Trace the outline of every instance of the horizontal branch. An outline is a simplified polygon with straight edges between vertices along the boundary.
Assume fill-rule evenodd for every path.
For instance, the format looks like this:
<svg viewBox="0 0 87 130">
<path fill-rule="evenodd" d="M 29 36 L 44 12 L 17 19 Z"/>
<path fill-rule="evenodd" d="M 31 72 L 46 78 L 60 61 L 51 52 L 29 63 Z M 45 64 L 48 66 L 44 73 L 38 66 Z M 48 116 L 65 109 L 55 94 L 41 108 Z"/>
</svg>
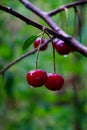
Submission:
<svg viewBox="0 0 87 130">
<path fill-rule="evenodd" d="M 17 59 L 13 61 L 6 66 L 1 70 L 0 69 L 0 74 L 2 74 L 15 64 L 21 60 L 32 54 L 33 54 L 38 50 L 36 49 L 34 50 L 29 52 L 23 55 Z"/>
<path fill-rule="evenodd" d="M 9 7 L 6 7 L 2 5 L 0 5 L 0 10 L 2 10 L 8 13 L 9 13 L 14 16 L 18 18 L 19 19 L 20 19 L 26 23 L 26 24 L 31 25 L 34 27 L 38 28 L 39 30 L 43 30 L 43 27 L 45 32 L 45 29 L 48 33 L 49 31 L 49 34 L 54 35 L 52 36 L 57 37 L 61 39 L 62 37 L 61 38 L 60 34 L 56 34 L 58 33 L 53 30 L 41 25 L 42 24 L 37 23 L 30 19 L 21 14 Z M 62 38 L 62 40 L 63 40 L 63 39 Z"/>
<path fill-rule="evenodd" d="M 33 50 L 24 54 L 15 60 L 10 63 L 1 70 L 0 69 L 0 74 L 2 74 L 10 68 L 15 64 L 22 60 L 30 55 L 35 53 L 36 51 L 37 53 L 38 48 L 37 48 Z M 46 44 L 47 44 L 52 40 L 50 39 L 48 40 L 43 44 L 39 47 L 41 48 Z M 53 37 L 52 39 L 54 39 Z"/>
<path fill-rule="evenodd" d="M 70 36 L 68 35 L 60 29 L 59 28 L 51 19 L 51 18 L 46 15 L 45 20 L 52 28 L 54 30 L 52 30 L 41 25 L 33 21 L 19 13 L 13 10 L 12 8 L 8 7 L 7 7 L 0 5 L 0 9 L 15 16 L 28 24 L 29 24 L 41 30 L 43 30 L 44 27 L 46 31 L 50 33 L 48 34 L 54 35 L 52 36 L 57 37 L 66 42 L 66 44 L 68 44 L 72 46 L 79 52 L 85 56 L 87 57 L 87 47 L 85 47 L 85 46 L 81 44 L 76 40 Z"/>
<path fill-rule="evenodd" d="M 83 0 L 83 1 L 74 2 L 69 4 L 64 5 L 56 9 L 49 12 L 48 13 L 49 16 L 52 16 L 60 12 L 65 10 L 66 7 L 67 9 L 70 8 L 77 6 L 82 5 L 87 3 L 87 0 Z"/>
<path fill-rule="evenodd" d="M 26 24 L 31 25 L 34 27 L 38 28 L 39 30 L 43 30 L 43 27 L 45 32 L 45 29 L 48 33 L 49 31 L 49 34 L 53 35 L 55 37 L 59 37 L 60 39 L 60 35 L 59 35 L 54 31 L 46 27 L 41 25 L 42 24 L 37 23 L 30 19 L 21 14 L 9 7 L 6 7 L 2 5 L 0 5 L 0 10 L 2 10 L 6 12 L 11 14 L 12 15 L 18 18 L 19 19 L 20 19 L 26 23 Z"/>
<path fill-rule="evenodd" d="M 52 29 L 51 31 L 48 29 L 47 29 L 49 33 L 56 37 L 60 38 L 61 40 L 65 41 L 65 43 L 70 45 L 74 47 L 75 49 L 76 50 L 82 54 L 87 57 L 87 47 L 82 44 L 78 41 L 73 38 L 67 34 L 55 23 L 47 13 L 45 13 L 38 8 L 32 4 L 27 0 L 18 0 L 25 5 L 23 6 L 27 6 L 26 7 L 37 15 L 41 17 Z"/>
<path fill-rule="evenodd" d="M 82 54 L 87 57 L 87 47 L 86 47 L 78 42 L 78 41 L 73 38 L 60 29 L 56 24 L 56 22 L 55 24 L 53 20 L 52 22 L 52 19 L 46 14 L 44 15 L 42 11 L 41 16 L 44 20 L 45 20 L 52 29 L 50 29 L 41 25 L 42 24 L 39 24 L 30 19 L 15 11 L 11 8 L 10 7 L 6 7 L 2 5 L 0 5 L 0 10 L 2 10 L 13 15 L 14 16 L 20 19 L 28 24 L 29 24 L 41 30 L 43 30 L 44 27 L 45 29 L 45 33 L 46 31 L 54 37 L 56 38 L 56 37 L 61 39 L 62 40 L 63 40 L 68 44 L 72 46 L 78 51 Z M 34 50 L 23 55 L 17 59 L 12 62 L 1 70 L 0 73 L 3 73 L 10 68 L 10 67 L 26 57 L 30 55 L 35 53 L 37 50 L 36 48 L 35 50 Z M 38 14 L 40 12 L 36 13 Z M 38 8 L 36 9 L 38 10 Z M 35 7 L 34 8 L 35 10 Z"/>
<path fill-rule="evenodd" d="M 11 14 L 19 19 L 20 19 L 25 22 L 27 23 L 25 24 L 28 24 L 29 26 L 29 24 L 41 30 L 43 30 L 43 26 L 39 24 L 28 18 L 21 14 L 9 7 L 6 7 L 2 5 L 0 5 L 0 10 L 2 10 L 6 12 Z"/>
</svg>

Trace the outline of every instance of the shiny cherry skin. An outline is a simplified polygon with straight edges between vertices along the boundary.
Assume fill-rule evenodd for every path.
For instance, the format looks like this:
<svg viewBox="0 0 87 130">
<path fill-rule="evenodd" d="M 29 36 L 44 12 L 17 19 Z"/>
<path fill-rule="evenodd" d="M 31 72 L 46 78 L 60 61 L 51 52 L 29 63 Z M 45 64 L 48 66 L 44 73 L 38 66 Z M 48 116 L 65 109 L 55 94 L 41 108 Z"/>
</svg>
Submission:
<svg viewBox="0 0 87 130">
<path fill-rule="evenodd" d="M 54 40 L 54 46 L 57 52 L 61 55 L 66 55 L 75 50 L 74 49 L 74 48 L 66 44 L 64 41 L 60 40 Z"/>
<path fill-rule="evenodd" d="M 47 82 L 45 84 L 46 88 L 48 88 L 50 90 L 55 91 L 60 90 L 63 86 L 64 82 L 64 78 L 60 75 L 56 73 L 49 73 L 47 74 L 48 78 Z"/>
<path fill-rule="evenodd" d="M 39 46 L 41 38 L 39 36 L 34 42 L 33 46 L 35 47 L 33 48 L 37 48 Z M 46 44 L 44 45 L 39 49 L 43 51 L 44 50 L 46 50 L 48 45 Z M 46 39 L 42 39 L 41 45 L 42 43 L 43 45 L 46 41 Z"/>
<path fill-rule="evenodd" d="M 47 73 L 43 70 L 38 69 L 36 70 L 32 70 L 27 73 L 26 77 L 28 84 L 34 87 L 39 87 L 45 84 L 47 80 Z"/>
</svg>

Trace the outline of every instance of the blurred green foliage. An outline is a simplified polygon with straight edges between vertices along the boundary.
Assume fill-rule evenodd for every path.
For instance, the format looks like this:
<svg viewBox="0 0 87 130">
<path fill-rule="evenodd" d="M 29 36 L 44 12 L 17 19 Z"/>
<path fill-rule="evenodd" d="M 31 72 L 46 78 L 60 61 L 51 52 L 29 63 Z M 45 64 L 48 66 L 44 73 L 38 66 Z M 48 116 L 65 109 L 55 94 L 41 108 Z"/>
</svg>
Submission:
<svg viewBox="0 0 87 130">
<path fill-rule="evenodd" d="M 65 84 L 62 90 L 58 92 L 54 92 L 47 90 L 44 86 L 40 88 L 32 88 L 27 84 L 26 79 L 26 73 L 30 70 L 35 68 L 36 54 L 30 56 L 22 60 L 10 68 L 4 75 L 0 75 L 0 130 L 76 130 L 80 127 L 81 130 L 86 130 L 87 126 L 87 95 L 86 91 L 87 83 L 87 61 L 85 57 L 80 54 L 76 52 L 72 53 L 67 56 L 60 56 L 56 51 L 56 65 L 57 73 L 59 73 L 63 76 L 65 80 Z M 0 10 L 0 70 L 9 63 L 23 54 L 33 49 L 33 47 L 31 44 L 30 48 L 25 51 L 22 49 L 24 42 L 29 36 L 40 33 L 41 31 L 31 26 L 26 24 L 20 20 L 9 14 Z M 66 17 L 64 11 L 57 15 L 53 17 L 54 21 L 60 26 L 68 33 L 74 37 L 79 41 L 79 37 L 77 33 L 77 25 L 78 24 L 74 23 L 75 14 L 73 9 L 69 9 L 68 12 L 69 16 L 68 17 L 68 31 L 66 25 Z M 44 25 L 47 25 L 43 21 L 30 11 L 23 6 L 19 1 L 9 0 L 0 0 L 0 4 L 12 7 L 14 9 L 36 21 Z M 39 68 L 46 70 L 46 72 L 53 72 L 53 63 L 52 50 L 52 46 L 50 43 L 48 49 L 44 52 L 40 52 L 38 64 Z M 49 11 L 56 8 L 60 6 L 74 1 L 68 0 L 64 1 L 64 0 L 37 0 L 29 0 L 34 4 L 41 8 L 45 11 Z M 87 11 L 86 13 L 87 6 L 84 6 L 83 24 L 82 29 L 81 35 L 83 44 L 87 45 L 87 36 L 86 38 L 87 32 Z"/>
</svg>

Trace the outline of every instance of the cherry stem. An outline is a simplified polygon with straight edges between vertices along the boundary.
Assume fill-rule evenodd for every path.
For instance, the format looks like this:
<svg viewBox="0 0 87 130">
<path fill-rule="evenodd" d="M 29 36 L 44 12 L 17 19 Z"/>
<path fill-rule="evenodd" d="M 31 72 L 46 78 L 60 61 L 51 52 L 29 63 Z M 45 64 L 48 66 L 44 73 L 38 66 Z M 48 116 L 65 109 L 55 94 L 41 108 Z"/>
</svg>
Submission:
<svg viewBox="0 0 87 130">
<path fill-rule="evenodd" d="M 68 9 L 66 8 L 64 8 L 66 16 L 66 30 L 68 33 Z"/>
<path fill-rule="evenodd" d="M 41 38 L 40 43 L 37 49 L 36 61 L 36 65 L 35 68 L 37 71 L 38 67 L 38 61 L 40 48 L 44 35 L 44 28 L 41 34 Z"/>
<path fill-rule="evenodd" d="M 60 16 L 60 24 L 61 28 L 64 28 L 63 19 L 63 14 L 61 12 L 59 16 Z"/>
<path fill-rule="evenodd" d="M 45 31 L 47 35 L 48 35 L 51 40 L 53 49 L 53 67 L 54 73 L 56 73 L 56 69 L 55 58 L 55 49 L 53 43 L 53 39 L 52 38 L 47 31 Z"/>
<path fill-rule="evenodd" d="M 56 73 L 56 69 L 55 58 L 55 49 L 53 44 L 53 40 L 52 42 L 53 50 L 53 67 L 54 73 Z"/>
<path fill-rule="evenodd" d="M 75 7 L 74 8 L 76 15 L 77 13 L 78 19 L 78 30 L 77 35 L 79 35 L 79 39 L 81 43 L 82 40 L 81 35 L 81 30 L 82 26 L 80 13 L 78 9 Z"/>
</svg>

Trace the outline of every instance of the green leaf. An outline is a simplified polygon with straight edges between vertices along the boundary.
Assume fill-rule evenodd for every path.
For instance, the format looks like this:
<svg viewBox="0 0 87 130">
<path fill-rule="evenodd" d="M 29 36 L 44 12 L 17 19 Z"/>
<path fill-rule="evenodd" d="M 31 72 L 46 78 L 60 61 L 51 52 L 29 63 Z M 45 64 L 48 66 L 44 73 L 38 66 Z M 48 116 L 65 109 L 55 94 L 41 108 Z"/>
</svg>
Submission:
<svg viewBox="0 0 87 130">
<path fill-rule="evenodd" d="M 39 35 L 32 35 L 24 42 L 23 49 L 24 50 L 26 50 L 36 39 Z"/>
</svg>

